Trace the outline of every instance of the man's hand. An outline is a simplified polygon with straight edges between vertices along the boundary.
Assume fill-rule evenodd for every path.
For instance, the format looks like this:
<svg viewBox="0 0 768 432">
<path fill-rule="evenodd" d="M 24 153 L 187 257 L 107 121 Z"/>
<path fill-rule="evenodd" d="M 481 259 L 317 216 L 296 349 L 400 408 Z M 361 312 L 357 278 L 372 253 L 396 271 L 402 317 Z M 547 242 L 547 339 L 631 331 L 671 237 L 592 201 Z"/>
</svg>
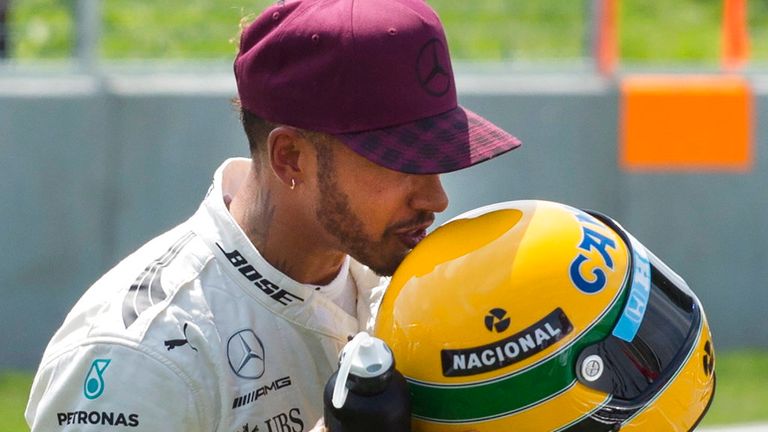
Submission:
<svg viewBox="0 0 768 432">
<path fill-rule="evenodd" d="M 324 423 L 324 419 L 321 417 L 314 426 L 309 432 L 328 432 L 327 428 L 325 428 Z"/>
</svg>

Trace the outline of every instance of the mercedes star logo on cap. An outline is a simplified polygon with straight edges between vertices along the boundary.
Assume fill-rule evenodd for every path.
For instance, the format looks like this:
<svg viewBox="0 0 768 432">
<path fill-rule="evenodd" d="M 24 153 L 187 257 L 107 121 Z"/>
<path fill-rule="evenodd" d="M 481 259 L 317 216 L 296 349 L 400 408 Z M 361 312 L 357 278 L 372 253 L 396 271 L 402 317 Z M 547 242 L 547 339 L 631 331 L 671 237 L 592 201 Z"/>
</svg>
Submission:
<svg viewBox="0 0 768 432">
<path fill-rule="evenodd" d="M 448 59 L 447 50 L 443 43 L 438 38 L 431 38 L 420 50 L 417 61 L 417 69 L 419 82 L 422 88 L 429 94 L 437 97 L 445 95 L 450 89 L 451 81 L 451 76 L 442 63 L 440 57 Z"/>
<path fill-rule="evenodd" d="M 264 353 L 264 348 L 262 343 L 252 330 L 248 329 L 244 329 L 237 332 L 230 337 L 227 344 L 227 355 L 230 367 L 235 374 L 239 377 L 247 379 L 258 379 L 263 375 L 265 370 Z"/>
</svg>

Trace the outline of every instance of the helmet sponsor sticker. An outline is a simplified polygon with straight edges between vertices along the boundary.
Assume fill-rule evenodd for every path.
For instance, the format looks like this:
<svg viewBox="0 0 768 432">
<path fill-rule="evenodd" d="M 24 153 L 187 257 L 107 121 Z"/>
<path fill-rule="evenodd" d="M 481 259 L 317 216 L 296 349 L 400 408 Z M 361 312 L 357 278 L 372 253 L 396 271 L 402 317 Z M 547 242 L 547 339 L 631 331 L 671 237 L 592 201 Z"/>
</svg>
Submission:
<svg viewBox="0 0 768 432">
<path fill-rule="evenodd" d="M 506 316 L 507 312 L 503 309 L 499 308 L 495 308 L 490 310 L 484 321 L 485 327 L 490 331 L 500 333 L 504 332 L 507 329 L 511 322 L 510 318 Z"/>
<path fill-rule="evenodd" d="M 614 269 L 614 263 L 608 248 L 616 250 L 616 241 L 597 230 L 585 225 L 590 224 L 604 229 L 605 227 L 591 216 L 585 213 L 577 213 L 575 218 L 581 222 L 582 239 L 577 249 L 582 250 L 571 263 L 569 274 L 571 280 L 577 289 L 587 294 L 595 294 L 603 290 L 607 283 L 606 271 Z M 599 254 L 599 258 L 589 252 L 595 249 Z M 585 277 L 585 272 L 590 269 L 592 273 Z"/>
<path fill-rule="evenodd" d="M 633 259 L 633 270 L 631 286 L 627 303 L 612 333 L 615 336 L 627 342 L 632 342 L 636 335 L 641 325 L 650 296 L 651 284 L 651 266 L 646 249 L 636 240 L 630 236 L 630 240 L 632 245 Z"/>
<path fill-rule="evenodd" d="M 703 366 L 704 372 L 707 377 L 711 377 L 714 372 L 714 361 L 715 363 L 714 355 L 714 351 L 712 348 L 711 340 L 707 340 L 705 344 L 704 349 L 705 353 L 702 358 L 703 360 Z"/>
<path fill-rule="evenodd" d="M 567 335 L 573 330 L 573 326 L 562 309 L 557 308 L 535 324 L 520 332 L 494 343 L 472 348 L 449 350 L 441 350 L 441 359 L 443 375 L 449 377 L 475 375 L 499 369 L 530 357 L 537 353 L 542 351 Z"/>
</svg>

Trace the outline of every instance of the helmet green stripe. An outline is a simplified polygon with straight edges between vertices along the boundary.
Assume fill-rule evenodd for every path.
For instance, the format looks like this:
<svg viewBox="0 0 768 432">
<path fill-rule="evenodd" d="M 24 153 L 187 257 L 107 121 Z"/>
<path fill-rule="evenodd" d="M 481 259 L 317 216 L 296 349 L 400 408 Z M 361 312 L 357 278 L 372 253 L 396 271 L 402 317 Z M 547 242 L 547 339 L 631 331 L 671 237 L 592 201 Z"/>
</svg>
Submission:
<svg viewBox="0 0 768 432">
<path fill-rule="evenodd" d="M 458 423 L 491 419 L 504 416 L 528 408 L 568 389 L 576 380 L 574 362 L 583 348 L 605 338 L 609 334 L 622 309 L 627 283 L 623 283 L 623 288 L 603 314 L 589 329 L 554 356 L 549 357 L 523 370 L 510 375 L 487 381 L 454 385 L 426 383 L 408 379 L 412 400 L 412 413 L 414 417 L 437 422 Z"/>
</svg>

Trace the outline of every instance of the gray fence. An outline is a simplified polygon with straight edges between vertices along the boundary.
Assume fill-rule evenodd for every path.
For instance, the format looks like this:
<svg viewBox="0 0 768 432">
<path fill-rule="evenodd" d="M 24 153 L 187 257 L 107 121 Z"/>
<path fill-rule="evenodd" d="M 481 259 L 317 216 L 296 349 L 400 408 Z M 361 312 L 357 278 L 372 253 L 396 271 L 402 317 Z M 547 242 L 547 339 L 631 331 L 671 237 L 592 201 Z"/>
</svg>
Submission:
<svg viewBox="0 0 768 432">
<path fill-rule="evenodd" d="M 0 367 L 35 369 L 47 341 L 81 293 L 107 269 L 148 239 L 190 216 L 207 190 L 213 170 L 226 157 L 246 154 L 245 140 L 229 101 L 235 87 L 227 71 L 199 73 L 107 73 L 98 76 L 54 73 L 0 75 L 0 231 L 2 235 L 0 302 Z M 506 75 L 463 72 L 458 82 L 462 103 L 508 129 L 525 141 L 524 147 L 488 163 L 443 177 L 452 203 L 439 221 L 480 205 L 505 200 L 529 198 L 546 199 L 603 211 L 618 220 L 687 280 L 702 299 L 713 328 L 716 344 L 723 349 L 750 346 L 768 347 L 764 309 L 768 301 L 768 250 L 768 214 L 766 157 L 768 84 L 762 77 L 751 77 L 756 90 L 755 165 L 747 174 L 690 173 L 648 174 L 623 172 L 617 164 L 618 94 L 616 84 L 587 74 Z"/>
</svg>

